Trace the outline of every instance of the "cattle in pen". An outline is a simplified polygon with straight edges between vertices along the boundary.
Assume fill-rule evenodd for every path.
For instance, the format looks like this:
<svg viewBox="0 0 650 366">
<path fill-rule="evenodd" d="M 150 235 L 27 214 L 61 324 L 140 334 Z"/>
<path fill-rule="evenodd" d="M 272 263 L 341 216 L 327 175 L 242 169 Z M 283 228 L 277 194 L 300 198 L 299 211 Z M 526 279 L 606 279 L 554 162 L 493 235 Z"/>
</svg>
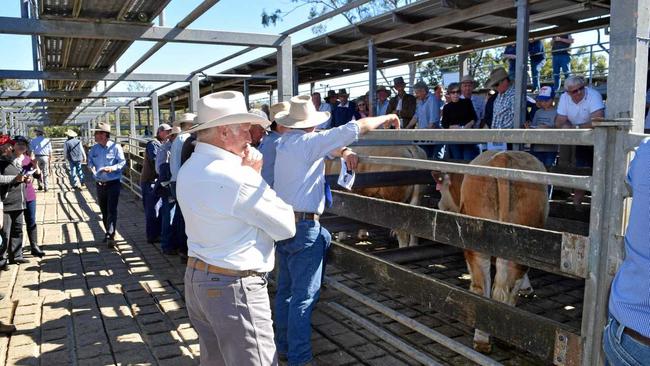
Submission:
<svg viewBox="0 0 650 366">
<path fill-rule="evenodd" d="M 547 185 L 522 182 L 480 176 L 432 172 L 442 196 L 438 207 L 443 210 L 486 219 L 539 228 L 544 228 L 548 213 Z M 493 287 L 491 284 L 491 269 L 492 259 L 490 255 L 465 249 L 464 253 L 471 279 L 470 291 L 496 300 L 514 306 L 520 289 L 528 287 L 527 267 L 501 258 L 495 258 L 496 270 Z M 546 172 L 545 168 L 540 161 L 528 153 L 517 151 L 486 151 L 470 162 L 472 165 Z M 483 352 L 489 352 L 491 348 L 488 334 L 476 329 L 474 340 L 474 348 Z M 494 245 L 507 245 L 507 243 L 494 243 Z"/>
<path fill-rule="evenodd" d="M 352 189 L 353 193 L 375 198 L 383 199 L 395 202 L 406 203 L 413 205 L 419 205 L 423 189 L 420 185 L 402 185 L 400 186 L 370 187 L 364 188 Z M 352 148 L 358 155 L 373 156 L 395 157 L 426 160 L 426 153 L 419 147 L 415 145 L 392 145 L 390 146 L 361 146 Z M 406 168 L 390 165 L 368 164 L 361 159 L 357 169 L 355 173 L 384 172 L 393 172 L 404 171 Z M 417 245 L 417 237 L 411 236 L 406 231 L 396 230 L 392 233 L 397 236 L 399 247 L 404 247 Z M 340 170 L 339 158 L 334 160 L 328 161 L 326 169 L 326 174 L 338 174 Z M 368 234 L 367 230 L 361 229 L 358 234 L 358 239 L 364 239 Z"/>
</svg>

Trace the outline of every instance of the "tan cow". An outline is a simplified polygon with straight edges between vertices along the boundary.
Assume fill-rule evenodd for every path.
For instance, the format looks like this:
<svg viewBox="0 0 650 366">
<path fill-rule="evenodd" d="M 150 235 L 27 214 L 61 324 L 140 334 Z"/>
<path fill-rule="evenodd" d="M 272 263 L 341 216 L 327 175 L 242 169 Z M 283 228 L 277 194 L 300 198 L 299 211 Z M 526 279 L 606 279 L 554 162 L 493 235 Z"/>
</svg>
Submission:
<svg viewBox="0 0 650 366">
<path fill-rule="evenodd" d="M 487 177 L 453 174 L 441 174 L 432 172 L 442 196 L 439 206 L 440 209 L 472 216 L 533 227 L 543 228 L 548 214 L 547 185 L 519 182 Z M 466 249 L 464 253 L 471 279 L 470 291 L 515 306 L 518 292 L 522 287 L 529 286 L 527 276 L 528 267 L 500 258 L 496 258 L 496 271 L 494 285 L 491 290 L 491 256 Z M 538 171 L 545 171 L 543 164 L 533 156 L 525 152 L 513 151 L 486 151 L 469 163 L 475 165 Z M 477 329 L 474 338 L 474 349 L 483 352 L 489 352 L 491 348 L 488 334 Z"/>
<path fill-rule="evenodd" d="M 414 205 L 419 205 L 422 189 L 421 185 L 406 185 L 404 186 L 393 186 L 370 188 L 353 189 L 352 192 L 361 195 Z M 354 147 L 353 150 L 360 155 L 373 156 L 382 156 L 421 159 L 426 160 L 426 154 L 422 149 L 415 145 L 396 145 L 392 146 L 362 146 Z M 387 165 L 367 164 L 360 160 L 356 173 L 403 171 L 408 169 L 402 167 Z M 413 236 L 409 236 L 407 232 L 396 230 L 394 234 L 397 236 L 400 248 L 404 247 L 417 245 L 417 237 Z M 327 162 L 326 174 L 338 174 L 340 170 L 339 158 Z M 362 235 L 361 230 L 358 236 Z M 367 231 L 364 231 L 367 236 Z"/>
</svg>

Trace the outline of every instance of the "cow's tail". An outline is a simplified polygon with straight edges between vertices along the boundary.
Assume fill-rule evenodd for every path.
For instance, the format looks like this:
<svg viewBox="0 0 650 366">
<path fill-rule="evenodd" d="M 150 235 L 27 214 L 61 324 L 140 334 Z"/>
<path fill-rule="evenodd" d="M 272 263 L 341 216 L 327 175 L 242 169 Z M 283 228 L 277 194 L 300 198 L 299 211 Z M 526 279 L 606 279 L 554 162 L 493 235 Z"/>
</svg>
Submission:
<svg viewBox="0 0 650 366">
<path fill-rule="evenodd" d="M 500 222 L 510 222 L 510 216 L 509 218 L 510 211 L 511 197 L 510 190 L 511 182 L 506 179 L 497 179 L 497 196 L 498 218 Z M 491 160 L 491 167 L 508 168 L 511 161 L 507 153 L 503 152 L 495 155 Z"/>
</svg>

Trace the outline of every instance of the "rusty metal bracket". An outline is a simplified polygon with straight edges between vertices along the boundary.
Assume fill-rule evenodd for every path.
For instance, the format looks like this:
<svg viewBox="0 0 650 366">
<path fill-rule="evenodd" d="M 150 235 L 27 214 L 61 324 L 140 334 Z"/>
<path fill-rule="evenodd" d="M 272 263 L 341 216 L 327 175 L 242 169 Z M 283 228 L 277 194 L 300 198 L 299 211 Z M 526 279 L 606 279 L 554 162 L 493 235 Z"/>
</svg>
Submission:
<svg viewBox="0 0 650 366">
<path fill-rule="evenodd" d="M 556 333 L 554 351 L 553 364 L 559 366 L 579 366 L 581 363 L 581 339 L 579 336 L 567 331 L 558 330 Z"/>
<path fill-rule="evenodd" d="M 561 270 L 566 273 L 574 275 L 585 279 L 587 275 L 587 257 L 589 241 L 589 237 L 564 232 L 562 235 L 561 262 Z"/>
</svg>

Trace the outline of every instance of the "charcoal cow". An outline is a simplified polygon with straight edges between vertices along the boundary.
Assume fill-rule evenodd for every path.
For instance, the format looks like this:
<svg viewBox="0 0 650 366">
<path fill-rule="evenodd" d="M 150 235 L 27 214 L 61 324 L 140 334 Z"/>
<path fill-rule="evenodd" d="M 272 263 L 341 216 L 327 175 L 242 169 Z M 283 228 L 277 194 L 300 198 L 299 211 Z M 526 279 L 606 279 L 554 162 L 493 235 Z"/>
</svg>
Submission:
<svg viewBox="0 0 650 366">
<path fill-rule="evenodd" d="M 440 209 L 476 217 L 539 228 L 543 228 L 548 214 L 547 185 L 512 181 L 487 177 L 432 172 L 442 196 L 439 206 Z M 500 258 L 496 258 L 496 272 L 493 286 L 491 286 L 491 256 L 466 249 L 464 254 L 471 277 L 470 291 L 496 300 L 514 306 L 520 289 L 530 287 L 527 276 L 528 267 Z M 527 153 L 518 151 L 486 151 L 469 163 L 474 165 L 537 171 L 545 171 L 545 167 L 533 156 Z M 474 348 L 483 353 L 491 350 L 489 335 L 477 329 L 474 338 Z"/>
</svg>

